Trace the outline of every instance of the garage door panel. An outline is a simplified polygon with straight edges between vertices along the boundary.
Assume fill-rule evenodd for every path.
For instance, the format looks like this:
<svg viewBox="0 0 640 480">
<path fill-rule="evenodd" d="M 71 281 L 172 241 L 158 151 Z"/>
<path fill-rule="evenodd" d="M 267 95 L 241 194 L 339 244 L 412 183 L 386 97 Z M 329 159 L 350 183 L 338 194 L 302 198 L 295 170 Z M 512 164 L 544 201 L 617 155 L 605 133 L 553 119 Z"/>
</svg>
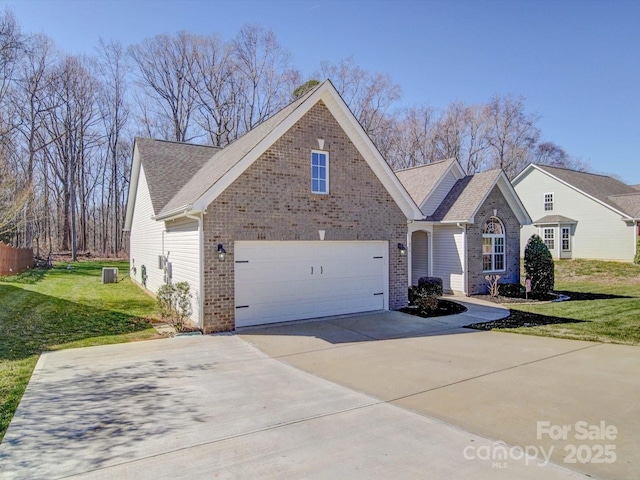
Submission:
<svg viewBox="0 0 640 480">
<path fill-rule="evenodd" d="M 388 242 L 235 242 L 235 284 L 236 306 L 241 308 L 236 308 L 236 326 L 244 326 L 383 309 L 387 266 L 386 258 L 388 249 Z"/>
</svg>

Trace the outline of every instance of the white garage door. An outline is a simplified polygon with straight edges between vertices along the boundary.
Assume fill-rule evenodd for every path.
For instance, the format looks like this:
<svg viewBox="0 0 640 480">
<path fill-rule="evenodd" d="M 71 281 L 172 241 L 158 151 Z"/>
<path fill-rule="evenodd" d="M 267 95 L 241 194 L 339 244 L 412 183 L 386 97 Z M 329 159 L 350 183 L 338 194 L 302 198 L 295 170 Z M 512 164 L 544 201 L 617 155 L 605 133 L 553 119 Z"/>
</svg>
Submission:
<svg viewBox="0 0 640 480">
<path fill-rule="evenodd" d="M 384 309 L 388 307 L 388 242 L 330 241 L 299 241 L 283 242 L 261 241 L 240 241 L 235 243 L 235 301 L 236 305 L 235 320 L 238 327 Z"/>
</svg>

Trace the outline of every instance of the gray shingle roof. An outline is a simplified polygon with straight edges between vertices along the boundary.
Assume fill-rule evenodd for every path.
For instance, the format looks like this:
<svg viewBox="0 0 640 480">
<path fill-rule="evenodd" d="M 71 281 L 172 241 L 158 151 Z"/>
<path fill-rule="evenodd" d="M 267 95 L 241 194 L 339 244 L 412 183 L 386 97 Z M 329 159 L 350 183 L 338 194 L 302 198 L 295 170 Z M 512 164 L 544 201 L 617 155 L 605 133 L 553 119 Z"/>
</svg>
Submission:
<svg viewBox="0 0 640 480">
<path fill-rule="evenodd" d="M 618 206 L 618 210 L 620 210 L 635 219 L 640 219 L 640 192 L 635 192 L 637 193 L 632 193 L 620 195 L 613 195 L 607 198 L 612 202 Z"/>
<path fill-rule="evenodd" d="M 314 92 L 321 86 L 324 82 L 287 106 L 226 147 L 212 158 L 186 182 L 182 184 L 181 188 L 164 207 L 161 213 L 167 213 L 179 208 L 191 205 L 228 172 L 231 168 L 239 162 L 250 152 L 283 121 L 290 115 Z"/>
<path fill-rule="evenodd" d="M 443 175 L 451 166 L 455 162 L 454 158 L 436 162 L 420 166 L 397 171 L 395 173 L 416 204 L 420 206 L 429 195 Z"/>
<path fill-rule="evenodd" d="M 534 225 L 543 224 L 549 224 L 570 223 L 578 223 L 577 221 L 561 215 L 547 215 L 533 222 Z"/>
<path fill-rule="evenodd" d="M 430 221 L 457 222 L 466 222 L 470 221 L 486 196 L 487 196 L 495 184 L 502 171 L 497 169 L 471 175 L 458 180 L 447 196 L 433 214 L 426 219 Z"/>
<path fill-rule="evenodd" d="M 201 167 L 221 149 L 214 147 L 188 144 L 142 138 L 136 138 L 135 143 L 138 149 L 147 181 L 154 213 L 158 214 L 185 184 L 199 171 Z"/>
<path fill-rule="evenodd" d="M 551 167 L 543 165 L 535 165 L 540 169 L 552 175 L 608 205 L 633 217 L 633 215 L 617 202 L 611 199 L 612 196 L 624 195 L 638 192 L 635 188 L 611 177 L 555 167 Z"/>
</svg>

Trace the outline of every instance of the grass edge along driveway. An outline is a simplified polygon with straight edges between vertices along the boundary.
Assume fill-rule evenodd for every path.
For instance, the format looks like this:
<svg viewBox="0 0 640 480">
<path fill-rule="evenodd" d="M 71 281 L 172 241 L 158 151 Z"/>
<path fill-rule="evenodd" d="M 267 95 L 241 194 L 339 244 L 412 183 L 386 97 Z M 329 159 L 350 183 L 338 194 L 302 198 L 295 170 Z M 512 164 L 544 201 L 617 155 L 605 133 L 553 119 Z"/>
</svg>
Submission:
<svg viewBox="0 0 640 480">
<path fill-rule="evenodd" d="M 23 395 L 40 354 L 45 351 L 159 338 L 150 322 L 156 315 L 155 301 L 125 277 L 129 267 L 126 261 L 114 262 L 78 262 L 69 265 L 62 263 L 49 270 L 36 269 L 11 277 L 0 277 L 0 325 L 2 329 L 0 336 L 0 441 L 4 435 Z M 116 284 L 101 284 L 101 270 L 103 266 L 119 267 L 120 282 Z"/>
<path fill-rule="evenodd" d="M 576 259 L 572 260 L 555 261 L 555 291 L 572 297 L 571 301 L 527 305 L 517 304 L 507 305 L 511 310 L 514 317 L 532 314 L 548 318 L 550 322 L 555 319 L 563 322 L 545 325 L 514 328 L 500 328 L 495 331 L 500 331 L 578 340 L 631 345 L 640 345 L 640 265 L 618 262 Z"/>
</svg>

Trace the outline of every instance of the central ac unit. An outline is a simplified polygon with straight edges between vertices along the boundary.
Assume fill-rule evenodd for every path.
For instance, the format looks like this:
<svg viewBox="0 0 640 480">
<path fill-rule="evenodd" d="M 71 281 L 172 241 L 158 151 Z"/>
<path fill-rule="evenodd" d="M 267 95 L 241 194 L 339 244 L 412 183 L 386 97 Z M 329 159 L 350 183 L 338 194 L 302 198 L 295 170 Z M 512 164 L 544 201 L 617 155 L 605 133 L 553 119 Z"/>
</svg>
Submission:
<svg viewBox="0 0 640 480">
<path fill-rule="evenodd" d="M 102 282 L 103 284 L 112 283 L 117 283 L 118 281 L 118 268 L 112 267 L 103 267 L 102 272 Z"/>
</svg>

